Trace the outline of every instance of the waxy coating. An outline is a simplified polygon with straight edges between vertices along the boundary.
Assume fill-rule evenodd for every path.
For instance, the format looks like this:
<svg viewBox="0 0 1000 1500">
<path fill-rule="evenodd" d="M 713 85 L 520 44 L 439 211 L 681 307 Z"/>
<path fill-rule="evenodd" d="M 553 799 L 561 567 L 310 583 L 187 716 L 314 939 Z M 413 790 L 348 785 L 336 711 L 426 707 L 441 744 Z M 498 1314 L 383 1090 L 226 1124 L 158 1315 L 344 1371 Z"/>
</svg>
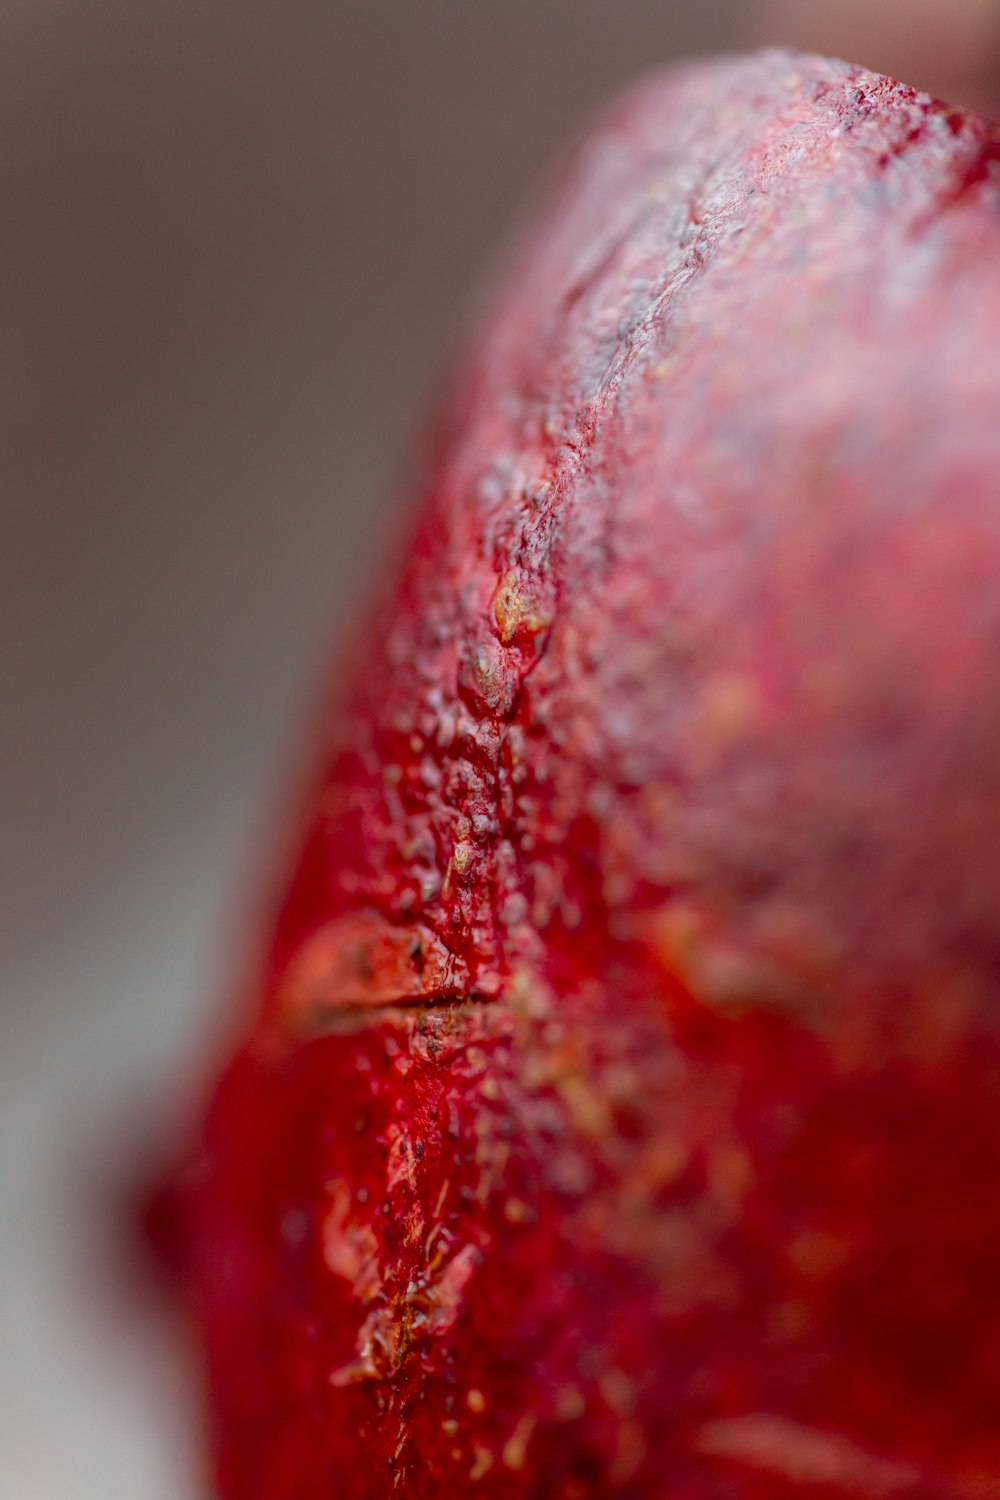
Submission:
<svg viewBox="0 0 1000 1500">
<path fill-rule="evenodd" d="M 225 1500 L 502 1500 L 778 1500 L 785 1496 L 977 1497 L 1000 1486 L 1000 675 L 1000 134 L 991 126 L 857 68 L 773 52 L 654 77 L 613 110 L 571 158 L 534 232 L 516 252 L 437 431 L 407 558 L 332 727 L 244 1039 L 218 1088 L 181 1196 L 180 1260 L 206 1353 L 218 1487 Z"/>
</svg>

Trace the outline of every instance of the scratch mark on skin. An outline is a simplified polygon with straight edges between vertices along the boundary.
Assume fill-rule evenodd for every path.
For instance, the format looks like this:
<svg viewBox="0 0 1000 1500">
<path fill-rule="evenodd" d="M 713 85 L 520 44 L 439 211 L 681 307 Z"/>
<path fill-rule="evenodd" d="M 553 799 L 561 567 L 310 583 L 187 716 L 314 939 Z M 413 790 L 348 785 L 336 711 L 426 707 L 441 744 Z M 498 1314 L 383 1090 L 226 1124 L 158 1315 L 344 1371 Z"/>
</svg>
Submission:
<svg viewBox="0 0 1000 1500">
<path fill-rule="evenodd" d="M 463 1304 L 467 1286 L 482 1261 L 482 1254 L 478 1247 L 470 1244 L 458 1251 L 436 1277 L 413 1287 L 407 1293 L 407 1303 L 418 1311 L 424 1328 L 431 1333 L 439 1335 L 447 1332 L 454 1326 Z"/>
<path fill-rule="evenodd" d="M 396 1006 L 430 1005 L 484 997 L 471 981 L 466 967 L 434 931 L 422 924 L 395 924 L 375 912 L 359 912 L 332 921 L 303 942 L 280 982 L 281 1001 L 278 1014 L 297 1030 L 311 1030 L 327 1016 L 341 1012 L 375 1010 Z"/>
<path fill-rule="evenodd" d="M 339 1181 L 333 1185 L 330 1208 L 323 1226 L 323 1249 L 325 1262 L 330 1271 L 349 1282 L 355 1294 L 364 1305 L 370 1305 L 382 1291 L 382 1282 L 378 1266 L 378 1242 L 370 1224 L 357 1221 L 353 1214 L 351 1194 L 345 1182 Z"/>
</svg>

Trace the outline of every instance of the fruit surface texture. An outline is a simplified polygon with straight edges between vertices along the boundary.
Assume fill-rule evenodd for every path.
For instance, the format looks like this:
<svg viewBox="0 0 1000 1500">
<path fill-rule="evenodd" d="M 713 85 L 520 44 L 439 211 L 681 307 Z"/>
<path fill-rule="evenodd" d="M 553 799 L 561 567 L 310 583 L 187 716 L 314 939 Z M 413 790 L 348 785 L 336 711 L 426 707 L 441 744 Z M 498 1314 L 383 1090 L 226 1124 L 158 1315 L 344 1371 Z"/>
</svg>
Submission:
<svg viewBox="0 0 1000 1500">
<path fill-rule="evenodd" d="M 1000 1491 L 1000 131 L 863 69 L 775 52 L 687 66 L 640 84 L 576 148 L 513 254 L 435 426 L 405 555 L 332 702 L 288 877 L 235 1045 L 178 1192 L 178 1262 L 204 1353 L 217 1488 L 224 1500 L 788 1500 L 802 1496 L 974 1500 Z"/>
</svg>

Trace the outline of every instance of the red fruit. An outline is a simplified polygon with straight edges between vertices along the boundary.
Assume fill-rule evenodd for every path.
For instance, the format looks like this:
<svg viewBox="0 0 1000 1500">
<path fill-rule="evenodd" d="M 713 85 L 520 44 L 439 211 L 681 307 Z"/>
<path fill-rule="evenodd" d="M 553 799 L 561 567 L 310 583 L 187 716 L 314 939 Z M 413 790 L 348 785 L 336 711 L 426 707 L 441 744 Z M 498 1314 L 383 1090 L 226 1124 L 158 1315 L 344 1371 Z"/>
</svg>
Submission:
<svg viewBox="0 0 1000 1500">
<path fill-rule="evenodd" d="M 471 1496 L 574 1500 L 782 1500 L 782 1496 L 977 1497 L 1000 1491 L 1000 131 L 887 80 L 837 63 L 776 53 L 685 68 L 646 83 L 608 115 L 570 162 L 454 390 L 405 566 L 336 715 L 241 1045 L 214 1097 L 182 1206 L 183 1271 L 203 1339 L 219 1490 L 226 1500 L 374 1500 Z"/>
</svg>

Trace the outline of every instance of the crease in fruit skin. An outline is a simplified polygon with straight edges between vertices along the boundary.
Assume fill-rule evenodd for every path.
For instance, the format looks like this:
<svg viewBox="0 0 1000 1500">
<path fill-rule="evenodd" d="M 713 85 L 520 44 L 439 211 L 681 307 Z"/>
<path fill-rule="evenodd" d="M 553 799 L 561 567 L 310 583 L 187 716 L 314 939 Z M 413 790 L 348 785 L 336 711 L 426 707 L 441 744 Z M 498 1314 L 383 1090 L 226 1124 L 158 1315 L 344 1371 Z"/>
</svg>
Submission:
<svg viewBox="0 0 1000 1500">
<path fill-rule="evenodd" d="M 432 455 L 420 514 L 394 598 L 382 608 L 319 777 L 263 973 L 261 1006 L 210 1107 L 187 1208 L 188 1288 L 203 1330 L 225 1500 L 462 1496 L 645 1500 L 862 1493 L 931 1500 L 988 1494 L 1000 1471 L 997 943 L 1000 896 L 999 515 L 996 509 L 1000 230 L 991 127 L 858 69 L 771 54 L 685 70 L 639 88 L 578 151 L 490 312 Z"/>
</svg>

